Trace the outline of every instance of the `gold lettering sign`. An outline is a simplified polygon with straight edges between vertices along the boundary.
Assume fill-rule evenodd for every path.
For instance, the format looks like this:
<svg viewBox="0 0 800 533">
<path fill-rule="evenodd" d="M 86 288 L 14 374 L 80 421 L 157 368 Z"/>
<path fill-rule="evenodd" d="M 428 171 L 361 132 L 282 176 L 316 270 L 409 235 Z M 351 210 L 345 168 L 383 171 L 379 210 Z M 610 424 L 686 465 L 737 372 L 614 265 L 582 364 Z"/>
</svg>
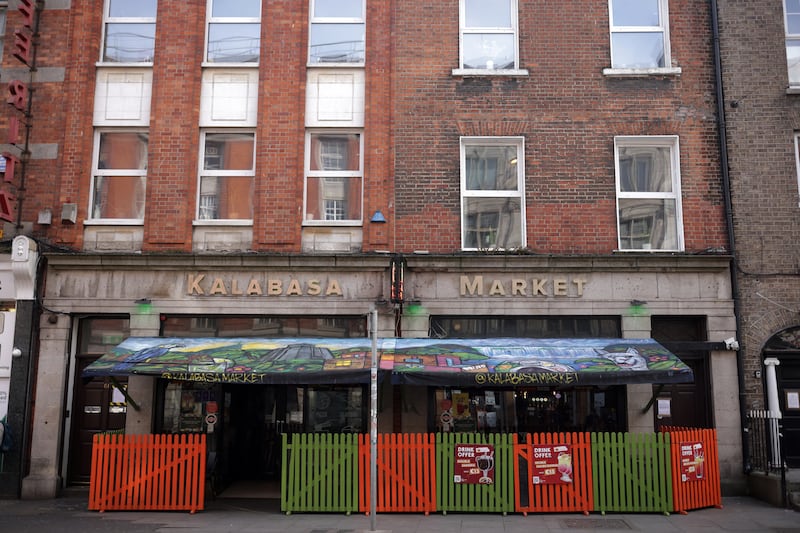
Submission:
<svg viewBox="0 0 800 533">
<path fill-rule="evenodd" d="M 322 280 L 316 279 L 302 280 L 294 277 L 282 278 L 268 278 L 264 279 L 237 277 L 226 278 L 222 277 L 211 277 L 205 274 L 195 273 L 187 274 L 186 294 L 190 296 L 307 296 L 343 297 L 343 291 L 339 281 L 335 279 Z"/>
<path fill-rule="evenodd" d="M 556 297 L 582 297 L 588 280 L 581 278 L 568 278 L 564 277 L 544 278 L 511 278 L 507 279 L 493 278 L 486 278 L 482 275 L 470 276 L 462 275 L 459 284 L 460 296 L 485 296 L 494 297 L 498 296 L 527 297 L 549 296 Z"/>
</svg>

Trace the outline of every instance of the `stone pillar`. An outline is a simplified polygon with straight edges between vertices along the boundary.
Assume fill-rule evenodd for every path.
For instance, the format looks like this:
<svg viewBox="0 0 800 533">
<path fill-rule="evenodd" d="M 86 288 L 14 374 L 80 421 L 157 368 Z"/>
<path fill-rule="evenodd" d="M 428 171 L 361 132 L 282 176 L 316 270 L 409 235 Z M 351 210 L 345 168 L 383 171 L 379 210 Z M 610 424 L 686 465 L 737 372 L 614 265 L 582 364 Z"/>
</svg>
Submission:
<svg viewBox="0 0 800 533">
<path fill-rule="evenodd" d="M 765 358 L 764 363 L 766 370 L 767 404 L 769 412 L 770 441 L 771 457 L 771 464 L 775 467 L 780 467 L 781 463 L 781 459 L 779 434 L 779 420 L 783 417 L 780 408 L 777 381 L 776 368 L 781 362 L 776 358 Z"/>
<path fill-rule="evenodd" d="M 128 379 L 127 395 L 136 403 L 138 409 L 134 407 L 128 402 L 125 428 L 126 434 L 148 434 L 153 432 L 155 388 L 157 377 L 130 375 Z M 130 337 L 157 337 L 159 333 L 159 313 L 147 308 L 147 310 L 130 316 Z"/>
<path fill-rule="evenodd" d="M 626 386 L 627 398 L 627 409 L 628 431 L 635 433 L 649 433 L 654 431 L 654 423 L 652 411 L 653 406 L 645 412 L 641 411 L 651 401 L 653 394 L 653 384 L 631 384 Z M 622 316 L 622 337 L 631 339 L 651 337 L 651 323 L 649 313 L 637 313 L 632 316 Z"/>
</svg>

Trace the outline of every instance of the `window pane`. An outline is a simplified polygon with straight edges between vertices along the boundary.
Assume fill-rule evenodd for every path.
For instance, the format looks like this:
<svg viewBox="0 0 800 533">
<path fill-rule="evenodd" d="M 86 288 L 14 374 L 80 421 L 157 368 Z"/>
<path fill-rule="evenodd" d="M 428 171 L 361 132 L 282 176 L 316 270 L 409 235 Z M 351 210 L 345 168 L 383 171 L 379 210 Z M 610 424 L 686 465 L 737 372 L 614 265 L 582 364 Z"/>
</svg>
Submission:
<svg viewBox="0 0 800 533">
<path fill-rule="evenodd" d="M 257 62 L 259 57 L 260 43 L 260 24 L 210 24 L 208 39 L 208 62 L 233 62 L 238 63 Z"/>
<path fill-rule="evenodd" d="M 613 53 L 612 62 L 614 68 L 656 68 L 665 67 L 663 34 L 659 32 L 650 32 L 646 33 L 612 33 L 612 47 Z"/>
<path fill-rule="evenodd" d="M 336 135 L 324 134 L 312 134 L 311 139 L 311 158 L 309 168 L 313 171 L 358 171 L 360 167 L 360 142 L 358 134 L 340 134 Z"/>
<path fill-rule="evenodd" d="M 465 156 L 466 186 L 467 190 L 500 190 L 513 191 L 518 190 L 517 146 L 467 146 Z"/>
<path fill-rule="evenodd" d="M 314 10 L 313 17 L 330 18 L 361 18 L 363 15 L 362 0 L 314 0 Z"/>
<path fill-rule="evenodd" d="M 96 176 L 94 182 L 92 218 L 119 219 L 143 219 L 145 196 L 145 176 Z"/>
<path fill-rule="evenodd" d="M 211 220 L 218 219 L 252 219 L 253 178 L 249 176 L 204 176 L 201 180 L 199 219 Z"/>
<path fill-rule="evenodd" d="M 252 170 L 254 153 L 254 134 L 242 133 L 208 133 L 206 137 L 204 163 L 204 170 Z"/>
<path fill-rule="evenodd" d="M 800 0 L 786 0 L 786 13 L 789 14 L 796 13 L 800 13 Z"/>
<path fill-rule="evenodd" d="M 100 138 L 97 169 L 129 169 L 146 170 L 147 164 L 148 135 L 144 133 L 134 133 L 111 132 L 107 133 L 101 133 Z"/>
<path fill-rule="evenodd" d="M 463 34 L 463 68 L 482 69 L 512 69 L 515 65 L 514 61 L 515 55 L 514 38 L 512 34 Z"/>
<path fill-rule="evenodd" d="M 214 0 L 212 7 L 212 18 L 223 17 L 256 18 L 260 18 L 261 14 L 260 9 L 260 0 Z"/>
<path fill-rule="evenodd" d="M 506 249 L 520 247 L 522 242 L 521 229 L 521 207 L 519 198 L 467 198 L 465 202 L 465 248 L 495 248 Z"/>
<path fill-rule="evenodd" d="M 659 0 L 612 0 L 612 26 L 660 26 L 659 7 Z"/>
<path fill-rule="evenodd" d="M 619 147 L 620 192 L 672 192 L 672 170 L 670 156 L 671 150 L 667 147 Z"/>
<path fill-rule="evenodd" d="M 106 24 L 105 48 L 103 61 L 128 63 L 143 62 L 152 62 L 154 54 L 155 24 Z"/>
<path fill-rule="evenodd" d="M 465 23 L 467 28 L 489 27 L 496 28 L 512 28 L 511 0 L 464 0 L 465 12 Z"/>
<path fill-rule="evenodd" d="M 364 48 L 364 24 L 312 24 L 310 32 L 310 63 L 363 63 L 365 57 Z"/>
<path fill-rule="evenodd" d="M 361 178 L 325 178 L 309 177 L 307 181 L 307 207 L 306 220 L 361 220 Z"/>
<path fill-rule="evenodd" d="M 145 18 L 155 18 L 157 10 L 157 0 L 138 0 L 134 1 L 128 0 L 109 0 L 109 17 L 116 17 Z"/>
<path fill-rule="evenodd" d="M 793 14 L 787 15 L 787 33 L 794 35 L 800 34 L 800 13 Z"/>
<path fill-rule="evenodd" d="M 619 199 L 620 245 L 622 249 L 661 250 L 673 250 L 678 249 L 676 208 L 676 201 L 672 199 Z"/>
<path fill-rule="evenodd" d="M 787 43 L 787 47 L 786 51 L 788 66 L 789 82 L 792 84 L 800 84 L 800 40 L 789 40 Z"/>
</svg>

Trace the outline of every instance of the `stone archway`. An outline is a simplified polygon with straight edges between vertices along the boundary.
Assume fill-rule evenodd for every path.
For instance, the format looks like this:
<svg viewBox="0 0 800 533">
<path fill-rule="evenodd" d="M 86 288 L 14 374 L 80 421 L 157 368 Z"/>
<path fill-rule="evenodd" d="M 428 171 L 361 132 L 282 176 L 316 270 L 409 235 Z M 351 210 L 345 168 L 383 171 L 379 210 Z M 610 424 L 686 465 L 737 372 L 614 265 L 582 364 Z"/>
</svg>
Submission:
<svg viewBox="0 0 800 533">
<path fill-rule="evenodd" d="M 787 465 L 791 468 L 800 468 L 800 326 L 794 326 L 783 330 L 770 337 L 763 350 L 763 358 L 775 358 L 780 362 L 776 369 L 779 406 L 783 417 L 782 421 L 784 438 L 783 443 Z"/>
</svg>

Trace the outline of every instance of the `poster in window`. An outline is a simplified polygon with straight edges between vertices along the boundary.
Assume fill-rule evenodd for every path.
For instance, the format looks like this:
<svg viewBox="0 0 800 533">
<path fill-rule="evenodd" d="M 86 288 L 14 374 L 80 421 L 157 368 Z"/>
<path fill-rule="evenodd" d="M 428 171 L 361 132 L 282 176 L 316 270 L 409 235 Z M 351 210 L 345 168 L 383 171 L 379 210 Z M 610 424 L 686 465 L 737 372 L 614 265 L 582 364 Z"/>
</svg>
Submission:
<svg viewBox="0 0 800 533">
<path fill-rule="evenodd" d="M 185 390 L 181 392 L 180 415 L 180 432 L 201 432 L 203 421 L 202 404 L 196 398 L 193 390 Z"/>
<path fill-rule="evenodd" d="M 494 446 L 483 444 L 457 444 L 455 450 L 454 483 L 461 484 L 494 484 Z"/>
<path fill-rule="evenodd" d="M 695 441 L 693 442 L 680 442 L 680 458 L 681 480 L 683 482 L 703 480 L 704 476 L 704 450 L 702 442 Z"/>
<path fill-rule="evenodd" d="M 800 409 L 800 391 L 793 390 L 795 391 L 786 391 L 786 403 L 787 409 Z"/>
<path fill-rule="evenodd" d="M 454 430 L 457 432 L 472 431 L 476 431 L 476 424 L 470 409 L 470 399 L 468 393 L 453 393 L 453 420 Z"/>
<path fill-rule="evenodd" d="M 536 444 L 533 448 L 533 459 L 532 478 L 533 484 L 565 484 L 573 482 L 573 464 L 571 451 L 571 447 L 566 444 Z"/>
</svg>

